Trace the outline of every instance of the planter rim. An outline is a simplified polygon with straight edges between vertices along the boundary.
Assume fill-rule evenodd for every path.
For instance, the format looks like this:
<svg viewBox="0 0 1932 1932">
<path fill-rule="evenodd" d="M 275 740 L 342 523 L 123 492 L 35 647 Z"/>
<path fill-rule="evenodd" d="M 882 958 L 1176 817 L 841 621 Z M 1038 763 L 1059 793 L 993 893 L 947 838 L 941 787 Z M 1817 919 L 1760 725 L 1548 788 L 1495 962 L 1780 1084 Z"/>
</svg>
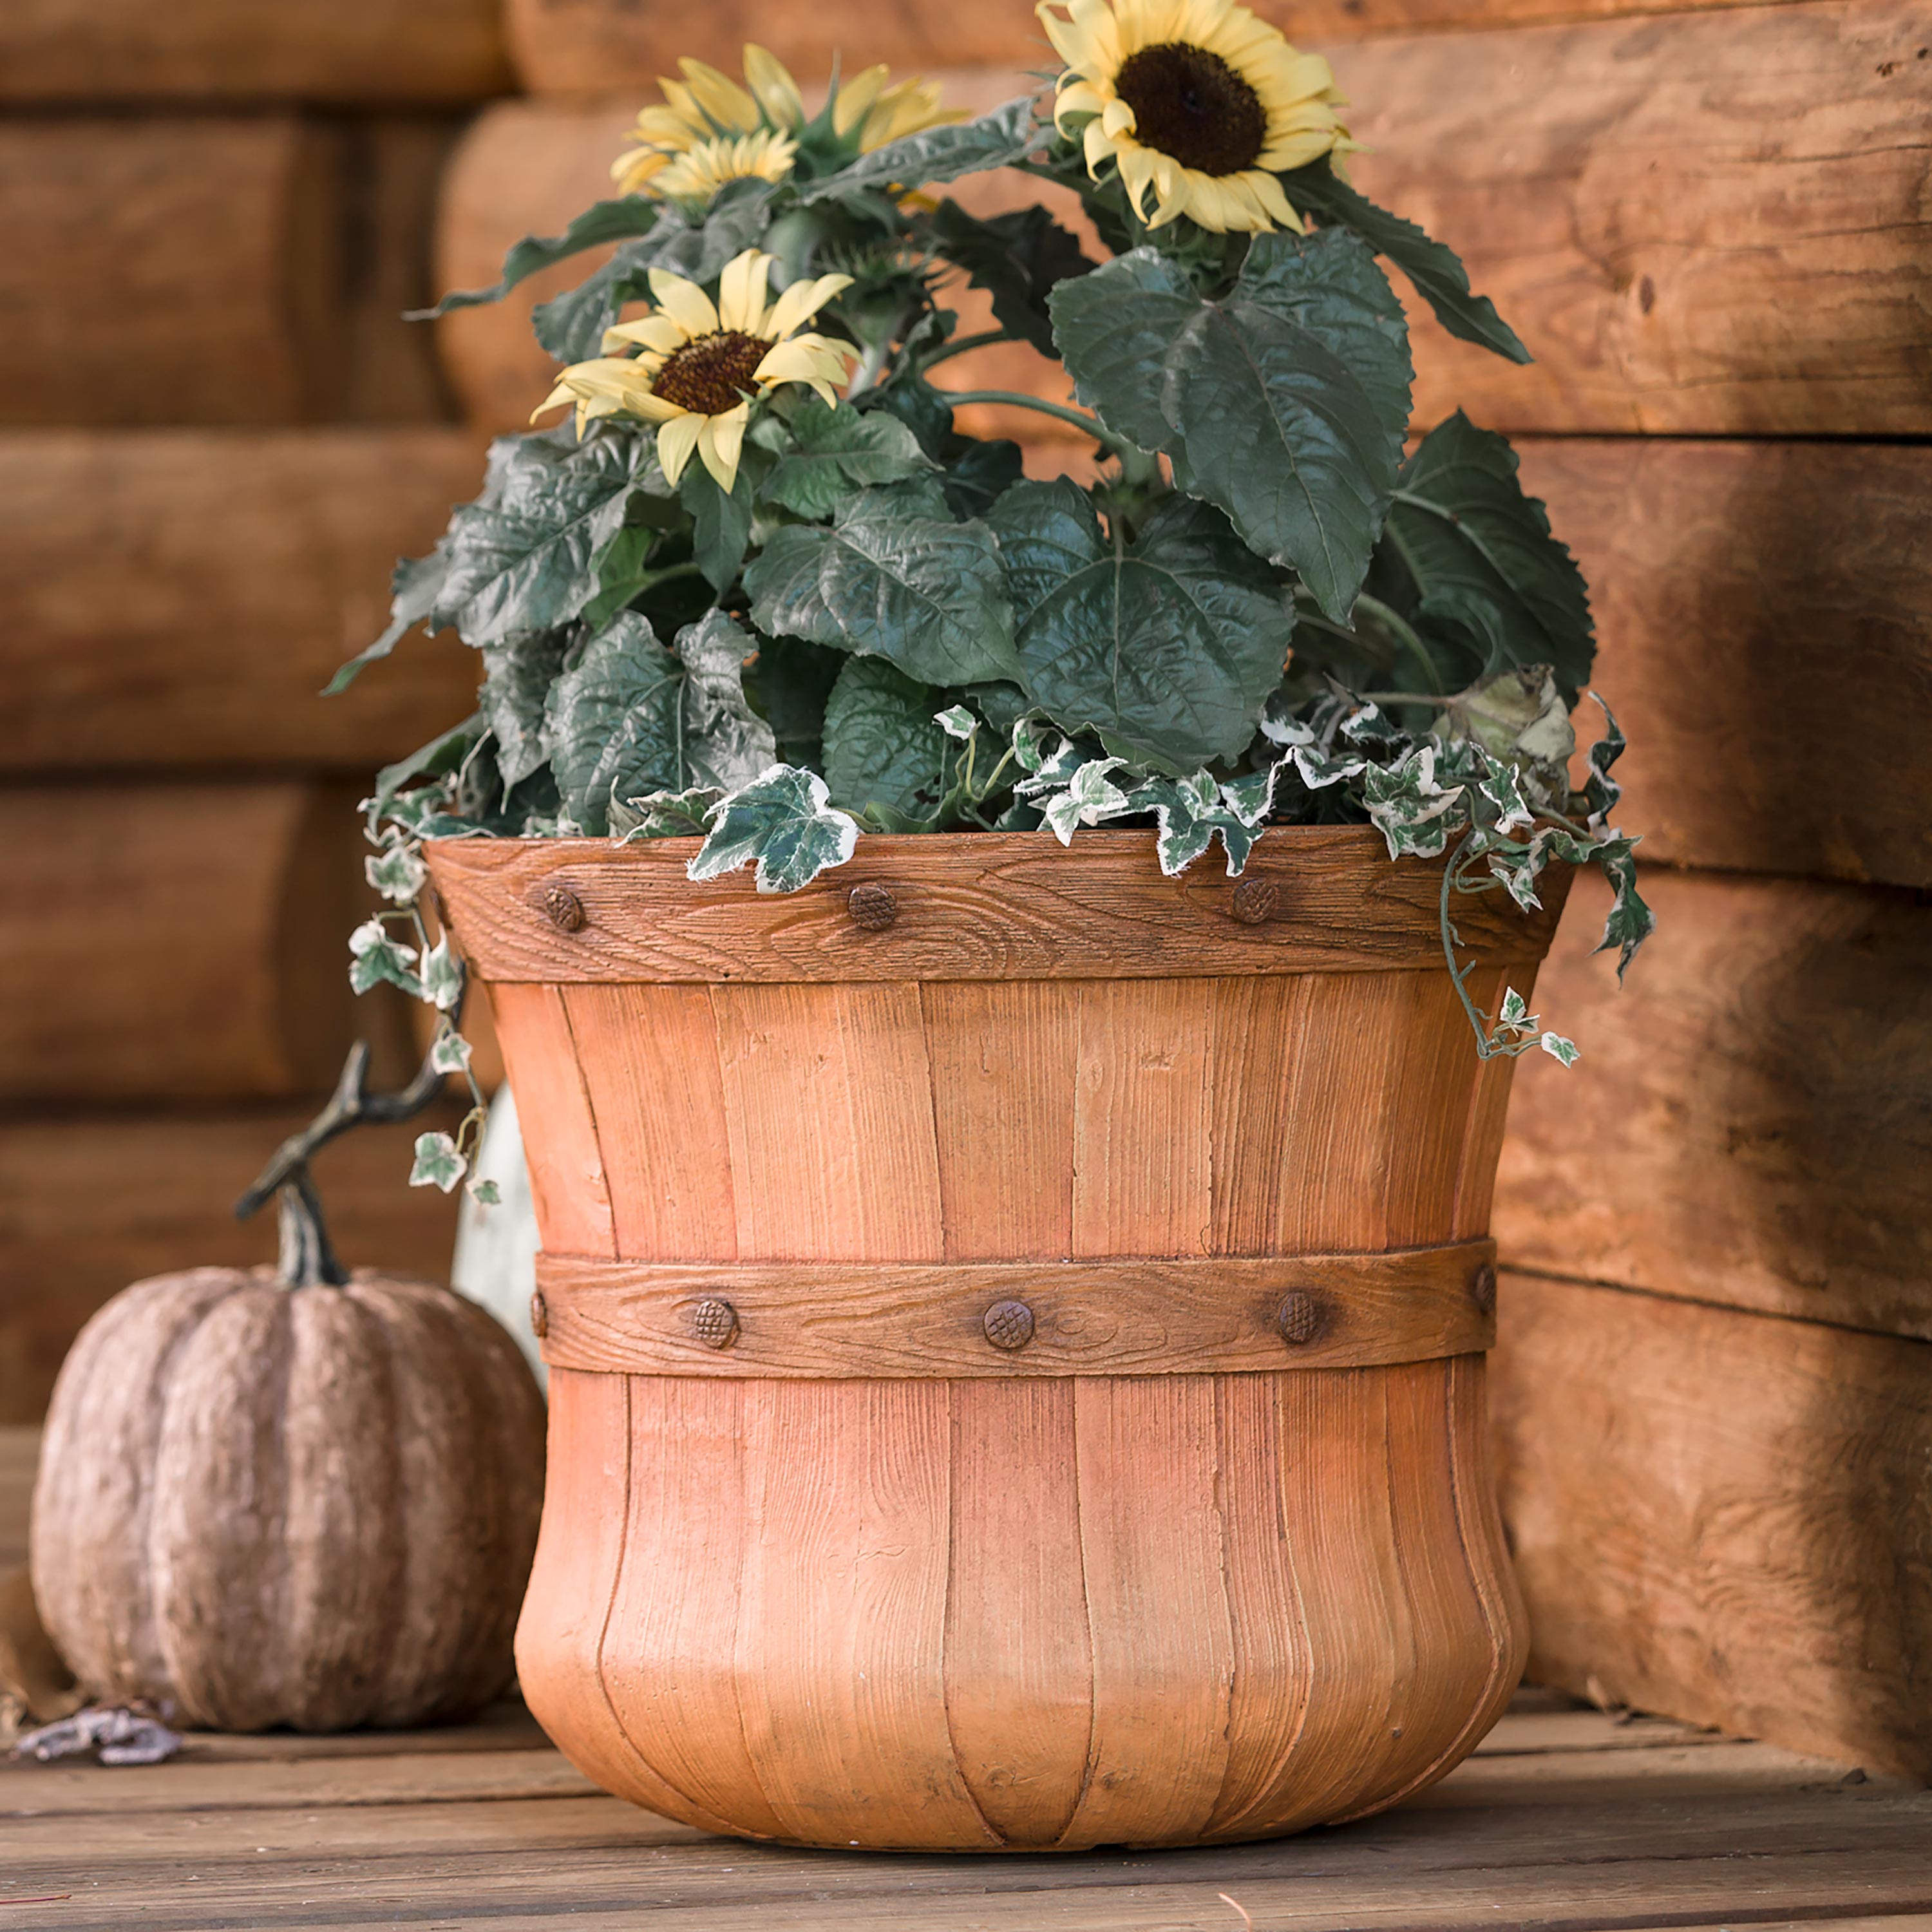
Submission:
<svg viewBox="0 0 1932 1932">
<path fill-rule="evenodd" d="M 1152 830 L 1086 829 L 1066 849 L 1047 831 L 867 836 L 852 860 L 790 895 L 758 892 L 750 870 L 698 884 L 684 868 L 701 842 L 694 836 L 620 844 L 608 838 L 445 838 L 424 842 L 426 861 L 455 939 L 486 983 L 812 982 L 1240 976 L 1310 972 L 1444 970 L 1438 921 L 1442 860 L 1390 860 L 1374 827 L 1270 827 L 1239 878 L 1229 878 L 1218 848 L 1175 878 L 1160 872 Z M 1547 874 L 1544 908 L 1526 915 L 1498 892 L 1456 903 L 1461 959 L 1528 967 L 1547 950 L 1570 880 L 1567 867 Z"/>
</svg>

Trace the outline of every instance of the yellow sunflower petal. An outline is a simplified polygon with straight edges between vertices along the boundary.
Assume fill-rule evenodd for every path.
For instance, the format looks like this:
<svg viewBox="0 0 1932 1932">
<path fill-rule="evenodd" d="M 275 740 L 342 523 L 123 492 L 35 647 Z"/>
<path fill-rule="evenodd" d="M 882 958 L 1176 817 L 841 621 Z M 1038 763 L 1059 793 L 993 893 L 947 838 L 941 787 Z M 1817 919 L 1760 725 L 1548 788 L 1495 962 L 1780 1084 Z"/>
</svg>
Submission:
<svg viewBox="0 0 1932 1932">
<path fill-rule="evenodd" d="M 684 328 L 670 316 L 660 313 L 652 313 L 636 320 L 615 325 L 604 330 L 600 346 L 603 356 L 610 357 L 616 349 L 628 345 L 635 345 L 662 358 L 682 345 L 688 338 Z"/>
<path fill-rule="evenodd" d="M 663 422 L 658 432 L 657 451 L 659 464 L 668 483 L 676 486 L 697 446 L 706 418 L 686 410 Z"/>
<path fill-rule="evenodd" d="M 731 410 L 701 419 L 696 449 L 701 460 L 722 490 L 730 494 L 735 483 L 749 410 L 748 404 L 741 403 Z"/>
<path fill-rule="evenodd" d="M 533 423 L 541 416 L 556 408 L 572 403 L 574 399 L 574 392 L 568 384 L 560 380 L 547 398 L 532 412 L 530 421 Z"/>
<path fill-rule="evenodd" d="M 808 334 L 777 344 L 765 354 L 754 372 L 754 379 L 769 387 L 787 382 L 841 380 L 844 374 L 848 358 L 835 352 L 843 345 L 832 345 L 823 338 Z"/>
<path fill-rule="evenodd" d="M 640 193 L 648 182 L 667 166 L 669 157 L 654 149 L 645 148 L 632 151 L 618 157 L 610 166 L 610 177 L 622 194 Z"/>
<path fill-rule="evenodd" d="M 725 330 L 755 335 L 762 334 L 770 266 L 775 258 L 750 248 L 734 257 L 722 271 L 718 310 L 720 326 Z"/>
<path fill-rule="evenodd" d="M 767 119 L 778 127 L 796 130 L 803 125 L 805 116 L 801 93 L 791 73 L 765 48 L 748 43 L 743 50 L 742 64 L 746 83 Z"/>
<path fill-rule="evenodd" d="M 681 57 L 679 64 L 692 98 L 700 110 L 722 130 L 741 133 L 752 132 L 761 124 L 758 104 L 749 94 L 718 70 L 692 58 Z"/>
<path fill-rule="evenodd" d="M 852 284 L 851 276 L 835 274 L 822 276 L 813 280 L 802 280 L 789 285 L 777 298 L 760 332 L 776 339 L 782 339 L 813 316 L 827 303 Z"/>
<path fill-rule="evenodd" d="M 889 70 L 884 64 L 876 64 L 865 70 L 839 88 L 834 104 L 833 124 L 835 133 L 843 137 L 850 133 L 869 113 L 886 80 Z"/>
<path fill-rule="evenodd" d="M 1306 232 L 1303 219 L 1287 199 L 1280 184 L 1274 174 L 1257 169 L 1250 171 L 1242 178 L 1264 214 L 1278 226 L 1298 233 Z"/>
<path fill-rule="evenodd" d="M 718 315 L 710 297 L 697 284 L 668 270 L 654 267 L 649 270 L 648 279 L 654 297 L 660 309 L 682 326 L 688 339 L 717 333 L 720 327 Z"/>
</svg>

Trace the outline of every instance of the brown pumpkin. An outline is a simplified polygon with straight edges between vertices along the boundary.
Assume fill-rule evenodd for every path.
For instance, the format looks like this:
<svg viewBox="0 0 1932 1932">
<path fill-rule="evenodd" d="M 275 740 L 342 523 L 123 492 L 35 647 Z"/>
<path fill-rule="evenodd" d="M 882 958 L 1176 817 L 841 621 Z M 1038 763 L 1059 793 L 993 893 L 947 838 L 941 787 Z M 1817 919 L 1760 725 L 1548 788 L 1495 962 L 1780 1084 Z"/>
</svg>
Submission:
<svg viewBox="0 0 1932 1932">
<path fill-rule="evenodd" d="M 31 1568 L 46 1628 L 81 1681 L 98 1697 L 171 1702 L 187 1724 L 230 1730 L 404 1726 L 453 1718 L 489 1701 L 512 1679 L 511 1636 L 531 1562 L 543 1487 L 544 1409 L 532 1376 L 512 1340 L 486 1312 L 444 1288 L 361 1270 L 346 1280 L 286 1286 L 274 1270 L 204 1268 L 138 1282 L 97 1313 L 74 1346 L 52 1395 L 34 1506 Z"/>
</svg>

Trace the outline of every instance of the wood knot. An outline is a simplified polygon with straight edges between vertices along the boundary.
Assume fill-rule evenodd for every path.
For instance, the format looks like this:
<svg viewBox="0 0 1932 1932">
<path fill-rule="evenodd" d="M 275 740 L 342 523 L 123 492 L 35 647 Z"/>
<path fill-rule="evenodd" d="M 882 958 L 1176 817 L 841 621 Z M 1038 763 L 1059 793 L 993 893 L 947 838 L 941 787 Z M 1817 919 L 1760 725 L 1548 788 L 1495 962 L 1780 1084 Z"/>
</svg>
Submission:
<svg viewBox="0 0 1932 1932">
<path fill-rule="evenodd" d="M 530 1306 L 530 1326 L 534 1334 L 539 1340 L 546 1338 L 548 1332 L 548 1310 L 545 1298 L 540 1288 L 532 1292 Z"/>
<path fill-rule="evenodd" d="M 874 881 L 854 885 L 848 895 L 848 909 L 854 921 L 864 930 L 881 930 L 892 925 L 897 916 L 896 898 L 890 887 L 883 883 Z"/>
<path fill-rule="evenodd" d="M 572 889 L 560 882 L 552 881 L 542 890 L 538 905 L 544 916 L 559 930 L 568 934 L 582 931 L 588 920 L 582 901 Z"/>
<path fill-rule="evenodd" d="M 731 1303 L 721 1298 L 706 1298 L 695 1304 L 688 1311 L 688 1320 L 693 1336 L 703 1345 L 718 1351 L 730 1347 L 737 1337 L 740 1328 L 739 1317 Z"/>
<path fill-rule="evenodd" d="M 1264 922 L 1274 916 L 1280 902 L 1280 889 L 1274 881 L 1260 878 L 1249 878 L 1239 880 L 1232 894 L 1231 911 L 1238 922 L 1253 925 Z"/>
<path fill-rule="evenodd" d="M 1007 1352 L 1024 1348 L 1034 1336 L 1036 1324 L 1034 1312 L 1025 1303 L 1015 1300 L 1004 1300 L 992 1304 L 986 1311 L 982 1322 L 987 1339 L 995 1347 Z"/>
<path fill-rule="evenodd" d="M 1292 1346 L 1302 1346 L 1314 1342 L 1328 1325 L 1327 1312 L 1319 1298 L 1306 1292 L 1294 1291 L 1286 1296 L 1277 1312 L 1276 1326 L 1284 1342 Z"/>
<path fill-rule="evenodd" d="M 1468 1285 L 1470 1295 L 1478 1310 L 1486 1316 L 1493 1313 L 1496 1307 L 1498 1280 L 1496 1270 L 1492 1264 L 1484 1262 L 1472 1273 Z"/>
</svg>

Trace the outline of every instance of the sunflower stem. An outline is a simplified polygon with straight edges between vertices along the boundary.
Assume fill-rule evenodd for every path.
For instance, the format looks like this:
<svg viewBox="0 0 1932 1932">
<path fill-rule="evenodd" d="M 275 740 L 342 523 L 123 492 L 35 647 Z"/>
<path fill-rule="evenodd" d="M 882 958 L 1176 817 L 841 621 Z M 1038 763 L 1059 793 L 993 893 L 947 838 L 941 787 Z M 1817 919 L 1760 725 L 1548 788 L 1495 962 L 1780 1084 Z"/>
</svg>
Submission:
<svg viewBox="0 0 1932 1932">
<path fill-rule="evenodd" d="M 1356 608 L 1374 620 L 1406 648 L 1423 676 L 1423 682 L 1440 694 L 1440 676 L 1420 635 L 1409 623 L 1389 605 L 1364 591 L 1357 596 Z"/>
<path fill-rule="evenodd" d="M 1031 410 L 1072 424 L 1115 453 L 1124 455 L 1131 447 L 1092 416 L 1021 392 L 1000 390 L 941 392 L 949 405 L 956 407 L 970 404 L 1000 404 Z"/>
<path fill-rule="evenodd" d="M 923 358 L 920 366 L 922 373 L 952 357 L 980 348 L 1018 339 L 1006 330 L 996 328 L 967 335 L 943 344 Z"/>
</svg>

